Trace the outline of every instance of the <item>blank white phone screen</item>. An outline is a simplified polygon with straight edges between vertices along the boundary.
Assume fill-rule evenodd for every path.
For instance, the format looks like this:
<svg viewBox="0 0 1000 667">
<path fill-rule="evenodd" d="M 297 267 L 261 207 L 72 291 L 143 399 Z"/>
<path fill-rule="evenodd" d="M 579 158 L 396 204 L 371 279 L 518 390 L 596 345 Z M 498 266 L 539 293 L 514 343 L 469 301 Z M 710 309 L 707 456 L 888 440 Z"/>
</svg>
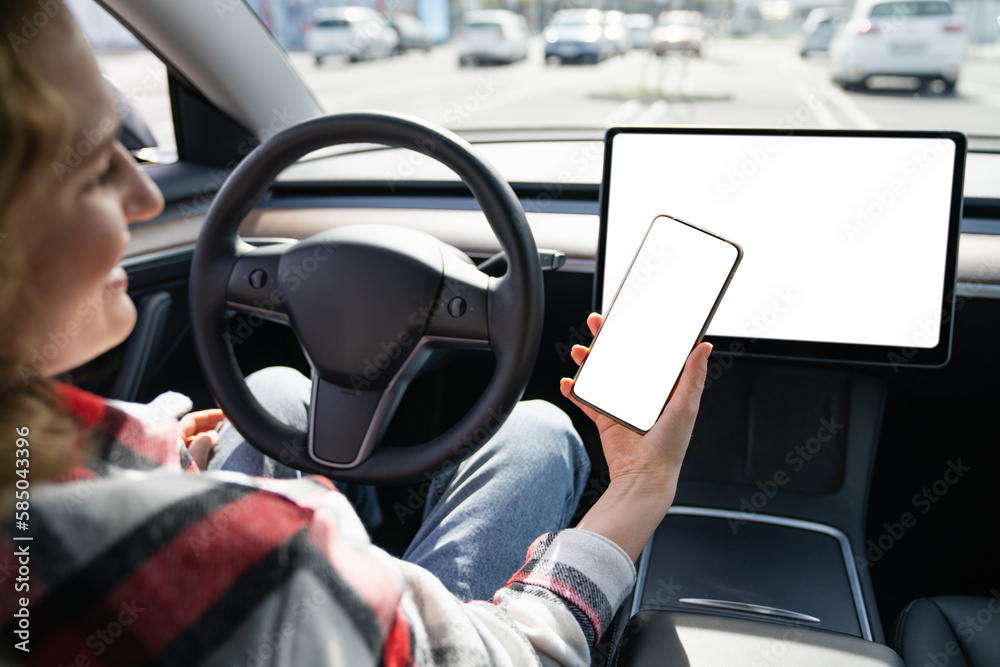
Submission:
<svg viewBox="0 0 1000 667">
<path fill-rule="evenodd" d="M 708 317 L 738 258 L 738 250 L 734 245 L 676 220 L 662 216 L 655 219 L 591 347 L 590 354 L 578 374 L 573 392 L 585 402 L 641 431 L 648 431 L 658 418 Z"/>
</svg>

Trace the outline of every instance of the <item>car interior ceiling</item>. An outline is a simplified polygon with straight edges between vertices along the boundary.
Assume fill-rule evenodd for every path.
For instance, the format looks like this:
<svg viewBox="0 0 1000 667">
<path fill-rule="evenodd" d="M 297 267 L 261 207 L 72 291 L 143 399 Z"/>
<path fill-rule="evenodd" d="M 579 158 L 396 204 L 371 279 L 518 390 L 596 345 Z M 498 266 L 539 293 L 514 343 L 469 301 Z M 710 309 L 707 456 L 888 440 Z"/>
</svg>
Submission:
<svg viewBox="0 0 1000 667">
<path fill-rule="evenodd" d="M 846 406 L 861 403 L 867 419 L 874 420 L 878 435 L 868 507 L 852 508 L 863 521 L 864 542 L 884 636 L 891 636 L 891 624 L 908 600 L 941 593 L 986 595 L 999 579 L 1000 567 L 981 534 L 1000 520 L 991 480 L 1000 460 L 995 428 L 995 375 L 1000 369 L 1000 355 L 994 333 L 1000 326 L 1000 300 L 963 297 L 956 306 L 951 362 L 937 369 L 823 363 L 716 354 L 710 364 L 710 379 L 682 474 L 681 500 L 687 483 L 702 482 L 727 486 L 744 493 L 757 490 L 758 472 L 804 439 L 803 425 L 832 414 L 858 419 Z M 130 340 L 72 374 L 74 382 L 103 395 L 145 402 L 170 389 L 192 396 L 196 410 L 214 406 L 203 380 L 192 342 L 188 310 L 188 281 L 192 249 L 180 248 L 141 259 L 130 267 L 130 291 L 140 310 L 139 324 Z M 566 410 L 582 436 L 594 466 L 577 515 L 582 516 L 608 482 L 597 432 L 592 423 L 558 393 L 558 378 L 574 374 L 568 347 L 589 340 L 584 323 L 593 303 L 594 273 L 561 270 L 545 272 L 545 323 L 539 356 L 524 399 L 545 398 Z M 247 133 L 174 76 L 170 89 L 177 127 L 202 129 L 197 135 L 178 134 L 179 163 L 174 169 L 151 172 L 164 190 L 171 208 L 192 202 L 210 167 L 227 164 Z M 385 439 L 393 445 L 420 442 L 447 429 L 465 410 L 489 378 L 493 364 L 490 353 L 455 353 L 410 388 Z M 308 363 L 289 328 L 263 321 L 234 349 L 244 374 L 272 365 L 289 365 L 308 373 Z M 417 486 L 385 488 L 380 496 L 385 522 L 373 534 L 375 541 L 394 553 L 401 553 L 419 526 L 419 509 L 414 516 L 408 501 Z M 928 511 L 918 526 L 888 544 L 877 541 L 915 507 L 912 499 L 939 479 L 951 463 L 961 461 L 971 482 L 952 486 L 931 501 L 947 509 Z M 828 462 L 794 481 L 803 497 L 824 498 L 852 482 L 845 471 L 845 438 L 837 438 L 821 454 Z M 400 190 L 369 188 L 366 194 L 376 207 L 404 195 L 430 211 L 441 207 L 442 197 L 455 197 L 455 187 L 426 184 Z M 597 207 L 598 186 L 575 189 L 572 203 Z M 1000 209 L 982 205 L 976 215 L 1000 220 Z M 531 187 L 514 185 L 516 193 L 526 198 L 533 194 Z M 297 197 L 315 194 L 305 189 Z"/>
</svg>

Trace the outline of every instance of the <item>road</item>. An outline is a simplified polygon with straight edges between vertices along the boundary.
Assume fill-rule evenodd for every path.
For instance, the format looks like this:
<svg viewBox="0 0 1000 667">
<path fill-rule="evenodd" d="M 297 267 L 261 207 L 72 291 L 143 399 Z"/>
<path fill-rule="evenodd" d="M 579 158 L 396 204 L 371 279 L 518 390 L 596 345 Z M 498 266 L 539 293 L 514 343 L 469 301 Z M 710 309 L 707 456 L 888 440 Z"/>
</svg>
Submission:
<svg viewBox="0 0 1000 667">
<path fill-rule="evenodd" d="M 308 53 L 292 53 L 292 62 L 328 112 L 368 109 L 410 113 L 454 130 L 526 127 L 605 127 L 617 124 L 678 124 L 733 125 L 793 128 L 896 128 L 957 129 L 972 135 L 1000 135 L 1000 45 L 973 48 L 964 66 L 956 96 L 898 90 L 846 92 L 831 83 L 826 57 L 800 58 L 796 40 L 718 39 L 707 44 L 703 59 L 675 57 L 660 60 L 638 51 L 594 65 L 553 66 L 543 63 L 541 41 L 536 37 L 526 61 L 507 66 L 458 67 L 456 53 L 448 46 L 385 60 L 352 64 L 331 59 L 318 68 Z M 137 53 L 102 57 L 105 67 L 148 121 L 163 145 L 173 144 L 164 70 L 149 54 Z M 661 92 L 664 99 L 636 97 L 638 91 Z"/>
</svg>

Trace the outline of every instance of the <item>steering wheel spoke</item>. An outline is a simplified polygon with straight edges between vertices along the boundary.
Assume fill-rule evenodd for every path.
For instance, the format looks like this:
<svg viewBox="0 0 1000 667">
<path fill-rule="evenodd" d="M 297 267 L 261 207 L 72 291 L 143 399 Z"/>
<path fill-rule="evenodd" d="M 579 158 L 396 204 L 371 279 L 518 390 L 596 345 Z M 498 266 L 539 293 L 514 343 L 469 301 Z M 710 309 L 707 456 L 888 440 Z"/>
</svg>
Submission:
<svg viewBox="0 0 1000 667">
<path fill-rule="evenodd" d="M 482 348 L 485 342 L 428 336 L 424 336 L 417 342 L 401 367 L 393 372 L 388 356 L 375 359 L 364 371 L 349 377 L 349 386 L 323 380 L 314 369 L 309 421 L 308 451 L 311 458 L 318 463 L 337 469 L 350 469 L 365 461 L 381 443 L 381 439 L 409 385 L 435 357 L 435 353 L 447 349 L 471 349 Z M 390 375 L 386 381 L 382 375 Z"/>
<path fill-rule="evenodd" d="M 368 456 L 377 444 L 394 411 L 392 396 L 385 400 L 392 388 L 384 390 L 366 390 L 345 388 L 314 376 L 309 419 L 308 450 L 310 456 L 319 463 L 335 468 L 348 468 L 356 466 Z"/>
<path fill-rule="evenodd" d="M 256 248 L 241 242 L 240 249 L 243 253 L 235 260 L 226 291 L 226 304 L 228 308 L 241 313 L 287 324 L 289 320 L 285 307 L 286 294 L 279 281 L 280 263 L 285 252 L 295 244 L 282 243 Z"/>
<path fill-rule="evenodd" d="M 437 339 L 441 344 L 452 339 L 455 347 L 480 347 L 484 349 L 489 347 L 489 301 L 492 278 L 480 271 L 459 251 L 446 246 L 444 250 L 444 267 L 442 284 L 430 310 L 426 315 L 428 321 L 424 335 Z"/>
</svg>

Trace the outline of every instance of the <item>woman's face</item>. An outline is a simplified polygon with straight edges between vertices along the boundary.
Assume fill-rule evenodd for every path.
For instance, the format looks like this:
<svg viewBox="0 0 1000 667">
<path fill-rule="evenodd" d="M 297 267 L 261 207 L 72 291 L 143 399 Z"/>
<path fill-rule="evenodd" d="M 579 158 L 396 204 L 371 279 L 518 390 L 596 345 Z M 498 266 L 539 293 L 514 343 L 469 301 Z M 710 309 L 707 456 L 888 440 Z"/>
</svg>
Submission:
<svg viewBox="0 0 1000 667">
<path fill-rule="evenodd" d="M 65 9 L 20 52 L 43 77 L 61 92 L 71 107 L 76 126 L 71 144 L 63 147 L 60 156 L 47 173 L 45 186 L 16 199 L 12 209 L 12 227 L 27 256 L 26 287 L 34 299 L 24 298 L 18 312 L 11 313 L 4 319 L 15 324 L 25 348 L 21 362 L 37 373 L 50 375 L 74 368 L 125 340 L 134 325 L 137 312 L 126 292 L 127 277 L 120 263 L 129 241 L 128 224 L 156 217 L 163 209 L 162 195 L 152 181 L 139 169 L 117 139 L 120 125 L 114 95 L 100 74 L 95 56 Z"/>
</svg>

